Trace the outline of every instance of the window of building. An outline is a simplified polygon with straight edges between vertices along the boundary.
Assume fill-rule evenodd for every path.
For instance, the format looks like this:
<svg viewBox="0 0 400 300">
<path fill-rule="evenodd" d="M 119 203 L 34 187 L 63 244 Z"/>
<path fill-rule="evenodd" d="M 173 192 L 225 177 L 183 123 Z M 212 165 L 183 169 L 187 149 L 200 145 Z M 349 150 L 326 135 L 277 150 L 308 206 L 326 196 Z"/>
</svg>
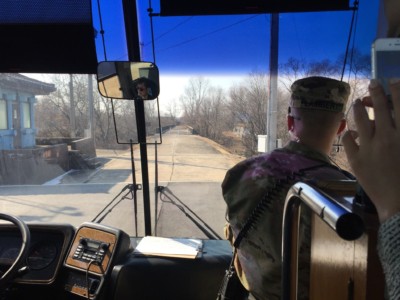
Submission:
<svg viewBox="0 0 400 300">
<path fill-rule="evenodd" d="M 23 104 L 23 127 L 26 128 L 31 128 L 31 122 L 30 107 L 30 103 L 26 103 L 28 102 L 24 103 Z"/>
<path fill-rule="evenodd" d="M 1 100 L 0 98 L 0 129 L 7 129 L 7 104 L 5 100 Z"/>
</svg>

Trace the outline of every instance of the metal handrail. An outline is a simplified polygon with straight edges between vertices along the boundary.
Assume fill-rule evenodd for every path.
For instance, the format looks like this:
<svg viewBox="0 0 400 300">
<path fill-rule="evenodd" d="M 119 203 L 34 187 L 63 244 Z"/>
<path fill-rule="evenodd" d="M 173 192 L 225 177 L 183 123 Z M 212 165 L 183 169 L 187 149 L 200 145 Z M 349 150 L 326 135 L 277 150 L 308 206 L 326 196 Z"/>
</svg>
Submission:
<svg viewBox="0 0 400 300">
<path fill-rule="evenodd" d="M 291 274 L 291 267 L 293 260 L 291 249 L 293 245 L 293 236 L 298 240 L 299 233 L 297 228 L 297 232 L 292 232 L 293 224 L 299 223 L 300 217 L 300 212 L 299 207 L 301 203 L 306 205 L 343 239 L 351 241 L 360 238 L 364 232 L 365 227 L 362 218 L 344 206 L 338 204 L 334 197 L 312 186 L 302 182 L 298 182 L 290 188 L 285 201 L 283 216 L 282 243 L 282 299 L 287 300 L 292 299 L 293 291 L 295 294 L 295 299 L 297 299 L 297 279 L 295 283 L 295 290 L 291 289 L 293 277 L 297 278 L 297 274 Z"/>
</svg>

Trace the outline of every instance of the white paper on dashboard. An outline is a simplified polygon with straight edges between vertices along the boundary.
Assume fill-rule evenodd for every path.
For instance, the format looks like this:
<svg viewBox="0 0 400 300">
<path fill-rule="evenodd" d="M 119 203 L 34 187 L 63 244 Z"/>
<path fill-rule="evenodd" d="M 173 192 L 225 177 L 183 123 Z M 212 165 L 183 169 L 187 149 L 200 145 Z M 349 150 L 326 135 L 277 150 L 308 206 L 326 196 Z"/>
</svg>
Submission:
<svg viewBox="0 0 400 300">
<path fill-rule="evenodd" d="M 161 256 L 168 257 L 193 258 L 196 258 L 202 250 L 203 244 L 202 240 L 197 239 L 185 238 L 167 238 L 161 237 L 147 236 L 141 239 L 134 251 L 134 254 L 143 255 Z"/>
</svg>

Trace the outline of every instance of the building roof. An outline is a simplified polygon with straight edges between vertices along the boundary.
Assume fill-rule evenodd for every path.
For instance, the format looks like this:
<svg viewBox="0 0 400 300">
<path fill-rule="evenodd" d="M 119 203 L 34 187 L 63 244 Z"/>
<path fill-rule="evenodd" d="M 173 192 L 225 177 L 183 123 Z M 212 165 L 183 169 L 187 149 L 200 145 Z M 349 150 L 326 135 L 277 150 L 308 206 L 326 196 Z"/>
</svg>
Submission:
<svg viewBox="0 0 400 300">
<path fill-rule="evenodd" d="M 47 95 L 52 92 L 56 91 L 55 84 L 47 83 L 34 79 L 28 77 L 20 74 L 14 73 L 4 73 L 0 75 L 0 88 L 14 89 L 20 91 L 31 93 L 35 95 Z"/>
</svg>

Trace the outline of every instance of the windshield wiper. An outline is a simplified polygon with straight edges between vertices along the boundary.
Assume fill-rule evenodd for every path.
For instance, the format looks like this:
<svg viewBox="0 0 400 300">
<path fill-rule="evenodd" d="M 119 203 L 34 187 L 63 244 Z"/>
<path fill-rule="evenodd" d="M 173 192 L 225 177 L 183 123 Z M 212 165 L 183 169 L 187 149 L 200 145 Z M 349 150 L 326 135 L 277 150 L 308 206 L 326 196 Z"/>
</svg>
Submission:
<svg viewBox="0 0 400 300">
<path fill-rule="evenodd" d="M 132 183 L 125 186 L 118 194 L 92 219 L 92 222 L 97 223 L 101 223 L 109 213 L 111 213 L 114 208 L 122 201 L 126 199 L 133 200 L 134 204 L 134 213 L 135 231 L 136 237 L 138 237 L 137 214 L 137 191 L 142 189 L 142 186 L 136 182 L 135 167 L 133 149 L 133 144 L 131 139 L 130 144 L 131 163 Z M 116 200 L 127 190 L 128 190 L 118 201 Z M 131 197 L 127 197 L 130 193 Z"/>
<path fill-rule="evenodd" d="M 184 213 L 184 215 L 190 219 L 209 239 L 217 239 L 221 240 L 222 238 L 204 221 L 192 210 L 175 195 L 168 187 L 158 186 L 158 190 L 161 194 L 159 199 L 165 203 L 170 203 L 174 205 Z"/>
</svg>

